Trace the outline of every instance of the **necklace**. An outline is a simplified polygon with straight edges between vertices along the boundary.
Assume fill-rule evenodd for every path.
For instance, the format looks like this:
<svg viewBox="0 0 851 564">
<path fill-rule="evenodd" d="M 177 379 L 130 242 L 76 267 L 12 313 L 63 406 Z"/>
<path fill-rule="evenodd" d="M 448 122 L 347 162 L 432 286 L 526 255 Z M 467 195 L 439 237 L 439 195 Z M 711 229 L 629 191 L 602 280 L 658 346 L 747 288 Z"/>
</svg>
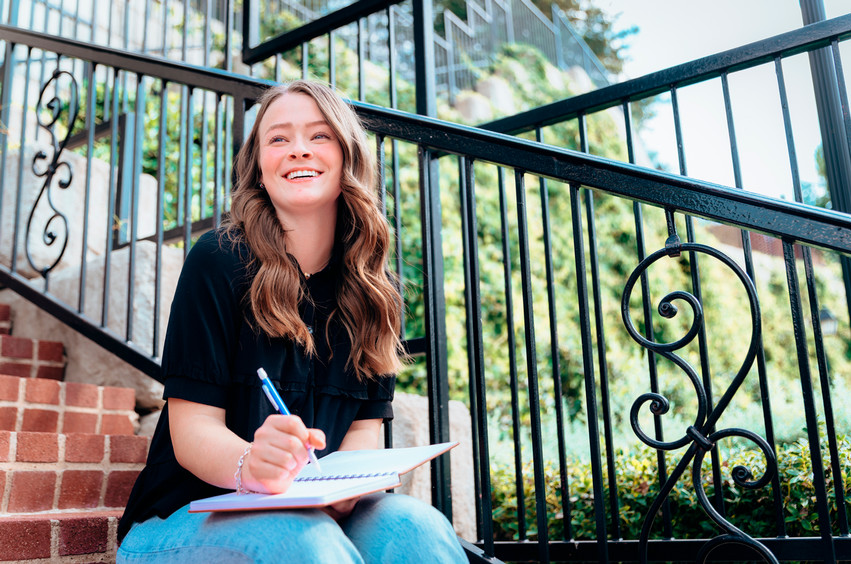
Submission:
<svg viewBox="0 0 851 564">
<path fill-rule="evenodd" d="M 317 273 L 325 269 L 329 263 L 331 259 L 330 255 L 329 258 L 316 270 L 312 273 L 309 273 L 303 272 L 303 275 L 306 280 L 310 279 L 312 275 Z"/>
</svg>

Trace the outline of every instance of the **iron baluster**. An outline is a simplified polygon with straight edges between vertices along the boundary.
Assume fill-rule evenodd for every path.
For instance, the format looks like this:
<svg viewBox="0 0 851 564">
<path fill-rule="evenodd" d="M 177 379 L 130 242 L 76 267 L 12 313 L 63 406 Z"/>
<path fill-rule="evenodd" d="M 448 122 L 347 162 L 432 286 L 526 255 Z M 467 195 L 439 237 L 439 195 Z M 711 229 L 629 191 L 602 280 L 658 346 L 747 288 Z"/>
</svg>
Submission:
<svg viewBox="0 0 851 564">
<path fill-rule="evenodd" d="M 554 397 L 559 399 L 554 406 L 556 414 L 558 457 L 563 530 L 562 538 L 566 540 L 570 539 L 572 534 L 569 492 L 569 482 L 567 470 L 565 430 L 562 400 L 563 396 L 561 378 L 562 378 L 559 353 L 559 342 L 553 259 L 552 230 L 550 216 L 549 193 L 547 181 L 544 177 L 539 177 L 539 192 L 541 203 L 541 218 L 543 225 L 543 235 L 550 341 L 550 363 L 552 372 Z M 537 142 L 543 142 L 543 131 L 540 127 L 535 132 Z"/>
<path fill-rule="evenodd" d="M 538 532 L 538 560 L 542 562 L 550 562 L 548 541 L 549 536 L 546 512 L 545 481 L 542 444 L 541 445 L 542 430 L 538 382 L 536 345 L 531 274 L 531 265 L 525 181 L 525 170 L 515 169 L 515 187 L 516 193 L 520 259 L 524 322 L 527 379 L 532 447 L 532 458 L 534 475 L 536 512 Z"/>
<path fill-rule="evenodd" d="M 525 509 L 526 505 L 523 478 L 522 455 L 520 443 L 520 406 L 516 346 L 516 335 L 514 319 L 514 309 L 512 285 L 512 268 L 511 245 L 509 230 L 508 205 L 505 184 L 505 168 L 498 167 L 498 183 L 500 207 L 503 269 L 505 298 L 506 324 L 507 330 L 509 365 L 509 382 L 511 402 L 513 448 L 514 458 L 518 537 L 521 541 L 526 540 L 526 518 Z M 493 526 L 484 527 L 485 531 Z"/>
<path fill-rule="evenodd" d="M 792 321 L 796 344 L 798 366 L 806 424 L 807 439 L 809 444 L 813 483 L 813 488 L 816 498 L 822 557 L 825 562 L 836 562 L 836 553 L 832 536 L 824 468 L 821 452 L 818 418 L 815 403 L 815 395 L 809 363 L 809 357 L 806 332 L 803 319 L 803 306 L 800 291 L 794 245 L 784 238 L 783 245 L 783 254 L 786 265 L 786 275 Z"/>
<path fill-rule="evenodd" d="M 609 562 L 605 519 L 602 466 L 600 447 L 596 394 L 591 337 L 590 318 L 582 226 L 580 199 L 580 184 L 570 183 L 570 202 L 573 233 L 575 262 L 577 281 L 577 296 L 580 315 L 579 321 L 581 336 L 585 394 L 591 464 L 593 496 L 602 503 L 595 503 L 596 535 L 599 562 Z"/>
<path fill-rule="evenodd" d="M 47 131 L 53 148 L 53 154 L 43 170 L 39 170 L 39 161 L 48 161 L 48 154 L 40 149 L 33 158 L 32 169 L 35 176 L 45 179 L 28 217 L 25 235 L 25 253 L 30 266 L 46 280 L 49 273 L 61 260 L 67 247 L 69 236 L 68 218 L 54 205 L 51 189 L 54 179 L 58 177 L 57 184 L 61 189 L 68 189 L 73 179 L 73 172 L 69 163 L 59 159 L 71 135 L 79 113 L 79 94 L 77 82 L 71 73 L 57 68 L 41 90 L 36 108 L 36 118 L 39 126 Z M 41 239 L 45 246 L 51 247 L 60 239 L 62 244 L 57 256 L 42 267 L 37 265 L 30 248 L 31 234 L 36 213 L 42 198 L 46 198 L 46 202 L 52 212 L 44 224 Z M 59 80 L 64 74 L 69 80 L 69 99 L 67 103 L 67 112 L 63 110 L 62 102 L 59 98 Z M 68 116 L 64 138 L 59 142 L 54 129 L 65 112 Z M 56 90 L 52 98 L 45 105 L 44 97 L 52 83 Z M 43 121 L 43 111 L 45 107 L 50 112 L 48 121 Z M 56 233 L 55 229 L 57 225 L 64 231 L 64 236 Z M 61 168 L 65 171 L 66 176 L 57 176 Z"/>
<path fill-rule="evenodd" d="M 674 121 L 674 126 L 677 143 L 680 174 L 684 176 L 688 176 L 682 126 L 678 98 L 678 89 L 674 86 L 671 90 L 671 97 Z M 703 381 L 709 407 L 712 407 L 712 396 L 711 373 L 708 355 L 708 347 L 707 338 L 702 324 L 698 332 L 698 347 L 700 358 L 700 364 Z M 698 301 L 702 301 L 702 290 L 700 284 L 700 267 L 698 257 L 693 253 L 689 253 L 689 269 L 691 277 L 692 291 Z M 721 475 L 719 455 L 718 450 L 713 450 L 711 456 L 713 483 L 717 485 L 721 483 Z M 687 240 L 691 242 L 695 242 L 693 219 L 690 215 L 685 216 Z M 719 513 L 725 513 L 723 495 L 717 486 L 714 490 L 715 500 Z M 668 210 L 667 215 L 672 218 L 672 213 Z M 729 113 L 731 124 L 733 116 Z"/>
<path fill-rule="evenodd" d="M 474 439 L 472 445 L 477 454 L 479 475 L 478 477 L 479 491 L 491 492 L 491 481 L 489 461 L 490 455 L 487 431 L 487 402 L 485 380 L 485 360 L 483 353 L 482 303 L 476 206 L 475 160 L 468 158 L 459 158 L 462 213 L 462 237 L 464 241 L 465 299 L 468 316 L 468 339 L 475 344 L 469 351 L 470 371 L 469 379 L 471 386 L 470 400 L 471 426 Z M 488 553 L 493 553 L 493 530 L 492 523 L 483 523 L 482 531 L 485 541 L 484 546 Z M 491 496 L 481 495 L 481 515 L 492 515 Z"/>
<path fill-rule="evenodd" d="M 692 479 L 701 506 L 715 523 L 727 532 L 708 541 L 700 551 L 698 561 L 705 561 L 711 551 L 723 544 L 737 543 L 750 547 L 769 562 L 779 562 L 768 548 L 736 527 L 721 515 L 708 499 L 701 485 L 701 466 L 704 455 L 715 448 L 717 441 L 734 436 L 746 439 L 756 444 L 765 456 L 766 468 L 761 479 L 751 482 L 751 472 L 743 467 L 733 468 L 733 480 L 739 487 L 760 488 L 767 484 L 778 469 L 773 451 L 766 441 L 751 431 L 733 428 L 714 431 L 714 427 L 753 366 L 759 347 L 761 331 L 761 314 L 755 287 L 745 272 L 727 255 L 711 247 L 696 243 L 681 243 L 676 233 L 672 210 L 666 210 L 670 235 L 664 248 L 656 251 L 640 262 L 627 281 L 621 304 L 623 321 L 631 337 L 649 352 L 669 360 L 687 375 L 695 391 L 698 407 L 694 422 L 678 439 L 667 441 L 654 439 L 644 432 L 638 419 L 641 408 L 648 403 L 651 412 L 657 417 L 669 412 L 670 404 L 665 396 L 657 392 L 644 393 L 633 402 L 629 420 L 639 440 L 660 452 L 689 447 L 665 482 L 644 520 L 639 541 L 641 562 L 647 562 L 647 552 L 650 530 L 657 513 L 688 466 L 692 463 Z M 672 291 L 662 298 L 657 308 L 661 316 L 670 319 L 677 315 L 678 309 L 674 302 L 679 300 L 689 305 L 693 313 L 692 323 L 686 334 L 676 341 L 665 343 L 653 342 L 640 334 L 633 323 L 629 307 L 631 294 L 636 283 L 654 263 L 664 258 L 678 257 L 683 252 L 705 254 L 718 260 L 732 270 L 746 290 L 750 304 L 752 329 L 749 348 L 741 367 L 716 405 L 712 409 L 702 380 L 688 363 L 674 352 L 691 343 L 700 332 L 704 322 L 701 302 L 693 295 L 684 291 Z"/>
</svg>

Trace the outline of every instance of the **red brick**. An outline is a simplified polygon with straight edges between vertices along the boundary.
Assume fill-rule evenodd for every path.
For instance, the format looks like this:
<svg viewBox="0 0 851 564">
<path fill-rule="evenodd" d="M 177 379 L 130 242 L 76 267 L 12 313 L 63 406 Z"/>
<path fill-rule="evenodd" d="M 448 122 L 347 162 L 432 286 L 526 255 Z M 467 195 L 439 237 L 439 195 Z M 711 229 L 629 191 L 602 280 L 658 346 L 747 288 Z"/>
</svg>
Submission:
<svg viewBox="0 0 851 564">
<path fill-rule="evenodd" d="M 12 431 L 16 431 L 16 426 L 18 411 L 18 407 L 0 407 L 0 430 Z"/>
<path fill-rule="evenodd" d="M 102 462 L 104 455 L 104 436 L 95 434 L 74 433 L 66 436 L 65 451 L 65 460 L 68 462 Z"/>
<path fill-rule="evenodd" d="M 97 433 L 97 414 L 93 413 L 67 412 L 63 413 L 63 421 L 62 432 L 66 434 L 73 433 Z"/>
<path fill-rule="evenodd" d="M 0 304 L 0 321 L 11 321 L 11 306 L 8 304 Z"/>
<path fill-rule="evenodd" d="M 140 471 L 120 471 L 116 470 L 109 473 L 107 480 L 107 488 L 104 503 L 105 507 L 125 507 L 133 486 Z"/>
<path fill-rule="evenodd" d="M 17 401 L 19 394 L 20 383 L 22 379 L 14 376 L 0 375 L 0 400 Z"/>
<path fill-rule="evenodd" d="M 104 472 L 97 470 L 65 470 L 62 477 L 58 509 L 94 508 L 99 505 L 101 489 L 103 482 Z"/>
<path fill-rule="evenodd" d="M 128 435 L 114 435 L 110 437 L 110 462 L 115 463 L 143 463 L 146 459 L 148 448 L 148 438 L 144 436 Z"/>
<path fill-rule="evenodd" d="M 10 454 L 11 432 L 7 430 L 0 430 L 0 462 L 10 461 Z M 0 488 L 0 499 L 2 499 L 2 488 Z"/>
<path fill-rule="evenodd" d="M 24 378 L 30 378 L 32 370 L 32 363 L 8 362 L 0 362 L 0 373 Z"/>
<path fill-rule="evenodd" d="M 2 470 L 0 470 L 0 496 L 4 496 L 6 480 L 6 471 Z"/>
<path fill-rule="evenodd" d="M 57 433 L 25 432 L 17 433 L 17 439 L 16 460 L 19 462 L 57 462 L 59 459 L 58 455 L 59 449 Z"/>
<path fill-rule="evenodd" d="M 33 357 L 33 339 L 21 338 L 5 335 L 0 338 L 0 354 L 5 357 L 9 358 L 30 359 Z"/>
<path fill-rule="evenodd" d="M 25 409 L 23 415 L 23 419 L 21 431 L 50 432 L 54 433 L 58 431 L 58 423 L 59 413 L 56 411 L 37 409 Z"/>
<path fill-rule="evenodd" d="M 11 490 L 7 509 L 10 513 L 42 511 L 52 509 L 56 478 L 55 471 L 15 471 L 11 473 Z"/>
<path fill-rule="evenodd" d="M 26 379 L 25 400 L 29 402 L 45 404 L 58 405 L 60 397 L 60 383 L 56 381 L 50 380 Z"/>
<path fill-rule="evenodd" d="M 0 544 L 0 560 L 4 561 L 15 560 L 26 560 L 50 557 L 51 539 L 51 525 L 49 520 L 41 518 L 13 517 L 0 518 L 0 538 L 5 539 Z"/>
<path fill-rule="evenodd" d="M 38 341 L 38 350 L 37 359 L 44 361 L 64 362 L 64 345 L 62 342 L 48 341 L 42 341 Z"/>
<path fill-rule="evenodd" d="M 134 426 L 128 415 L 114 414 L 104 414 L 102 417 L 100 433 L 106 435 L 132 435 L 136 432 Z"/>
<path fill-rule="evenodd" d="M 131 388 L 109 387 L 107 386 L 103 388 L 103 409 L 130 410 L 135 410 L 135 390 Z"/>
<path fill-rule="evenodd" d="M 89 517 L 74 516 L 70 517 L 59 517 L 59 556 L 99 553 L 106 552 L 108 544 L 109 519 L 105 517 Z"/>
<path fill-rule="evenodd" d="M 75 382 L 66 382 L 66 394 L 65 402 L 66 406 L 89 407 L 98 407 L 98 402 L 99 394 L 98 387 L 92 384 L 79 383 Z"/>
<path fill-rule="evenodd" d="M 66 411 L 63 415 L 63 421 L 62 432 L 66 434 L 75 433 L 97 433 L 98 417 L 96 413 L 72 412 Z"/>
<path fill-rule="evenodd" d="M 64 375 L 65 366 L 37 366 L 35 377 L 39 379 L 63 381 Z"/>
</svg>

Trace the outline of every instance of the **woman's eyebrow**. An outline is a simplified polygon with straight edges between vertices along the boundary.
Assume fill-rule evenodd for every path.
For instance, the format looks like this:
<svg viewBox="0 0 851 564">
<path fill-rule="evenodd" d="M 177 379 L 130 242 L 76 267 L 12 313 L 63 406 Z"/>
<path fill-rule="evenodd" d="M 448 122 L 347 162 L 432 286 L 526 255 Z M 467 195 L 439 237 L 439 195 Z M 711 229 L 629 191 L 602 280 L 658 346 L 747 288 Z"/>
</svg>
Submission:
<svg viewBox="0 0 851 564">
<path fill-rule="evenodd" d="M 265 134 L 273 130 L 284 129 L 289 129 L 293 128 L 293 124 L 290 122 L 284 122 L 272 124 L 266 129 Z M 323 120 L 316 120 L 305 124 L 306 127 L 328 126 L 327 121 Z"/>
</svg>

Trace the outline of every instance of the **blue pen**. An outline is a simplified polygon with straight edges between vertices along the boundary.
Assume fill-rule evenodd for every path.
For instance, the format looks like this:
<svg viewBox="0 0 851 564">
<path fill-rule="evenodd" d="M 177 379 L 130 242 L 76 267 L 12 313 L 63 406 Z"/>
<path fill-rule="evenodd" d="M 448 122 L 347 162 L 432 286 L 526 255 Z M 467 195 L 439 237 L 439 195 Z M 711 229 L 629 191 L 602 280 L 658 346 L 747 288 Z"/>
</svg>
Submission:
<svg viewBox="0 0 851 564">
<path fill-rule="evenodd" d="M 289 415 L 291 414 L 283 400 L 269 379 L 264 369 L 261 366 L 257 371 L 263 389 L 266 395 L 278 412 L 284 415 Z M 308 445 L 308 454 L 311 463 L 315 465 L 317 471 L 321 473 L 321 467 L 317 458 L 314 452 L 314 448 Z"/>
</svg>

